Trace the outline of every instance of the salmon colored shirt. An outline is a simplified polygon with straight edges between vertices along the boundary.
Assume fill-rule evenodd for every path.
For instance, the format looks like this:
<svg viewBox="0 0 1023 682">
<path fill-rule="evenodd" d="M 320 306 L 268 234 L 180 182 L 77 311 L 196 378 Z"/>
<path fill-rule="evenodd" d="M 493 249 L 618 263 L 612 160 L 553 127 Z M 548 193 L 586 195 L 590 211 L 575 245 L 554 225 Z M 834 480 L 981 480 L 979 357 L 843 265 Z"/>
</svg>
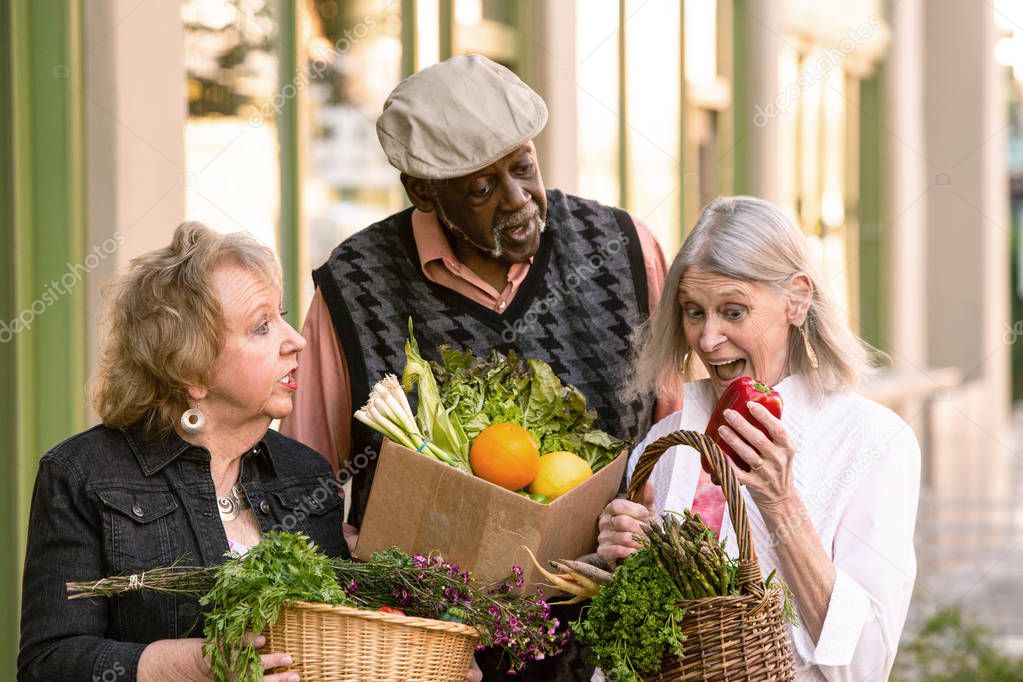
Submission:
<svg viewBox="0 0 1023 682">
<path fill-rule="evenodd" d="M 322 453 L 335 469 L 348 459 L 351 443 L 351 424 L 353 409 L 347 362 L 322 295 L 317 288 L 301 332 L 309 344 L 299 357 L 293 414 L 281 423 L 280 432 Z M 530 263 L 513 264 L 509 269 L 506 285 L 499 291 L 487 283 L 457 259 L 434 213 L 424 213 L 414 209 L 412 216 L 413 233 L 424 276 L 430 281 L 446 287 L 475 302 L 501 313 L 510 304 L 529 271 Z M 662 251 L 651 232 L 640 222 L 634 219 L 646 268 L 650 310 L 655 309 L 664 281 L 666 266 Z M 681 399 L 674 397 L 667 399 L 662 397 L 655 404 L 653 423 L 681 408 Z"/>
</svg>

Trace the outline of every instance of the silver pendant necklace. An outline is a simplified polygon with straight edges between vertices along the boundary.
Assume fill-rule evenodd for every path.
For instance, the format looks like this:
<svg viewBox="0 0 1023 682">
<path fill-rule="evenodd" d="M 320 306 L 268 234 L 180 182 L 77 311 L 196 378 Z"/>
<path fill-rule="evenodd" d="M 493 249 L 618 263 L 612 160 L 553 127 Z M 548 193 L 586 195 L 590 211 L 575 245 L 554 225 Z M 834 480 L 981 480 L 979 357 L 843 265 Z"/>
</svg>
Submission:
<svg viewBox="0 0 1023 682">
<path fill-rule="evenodd" d="M 232 521 L 236 519 L 244 509 L 250 508 L 250 505 L 241 487 L 241 483 L 237 483 L 231 489 L 227 495 L 217 497 L 218 510 L 222 521 Z"/>
</svg>

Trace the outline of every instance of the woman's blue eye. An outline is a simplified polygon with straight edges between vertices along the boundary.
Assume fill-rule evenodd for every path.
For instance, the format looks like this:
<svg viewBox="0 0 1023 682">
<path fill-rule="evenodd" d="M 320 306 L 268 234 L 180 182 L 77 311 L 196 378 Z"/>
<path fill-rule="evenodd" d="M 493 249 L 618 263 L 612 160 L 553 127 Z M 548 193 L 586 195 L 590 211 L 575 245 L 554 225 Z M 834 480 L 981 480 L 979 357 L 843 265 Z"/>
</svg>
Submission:
<svg viewBox="0 0 1023 682">
<path fill-rule="evenodd" d="M 725 310 L 725 315 L 726 319 L 733 321 L 740 320 L 744 313 L 744 310 L 737 308 L 733 308 Z"/>
<path fill-rule="evenodd" d="M 267 334 L 269 331 L 269 321 L 265 320 L 255 329 L 257 334 Z"/>
<path fill-rule="evenodd" d="M 688 318 L 692 320 L 700 319 L 702 316 L 702 311 L 697 308 L 686 308 L 685 313 Z"/>
</svg>

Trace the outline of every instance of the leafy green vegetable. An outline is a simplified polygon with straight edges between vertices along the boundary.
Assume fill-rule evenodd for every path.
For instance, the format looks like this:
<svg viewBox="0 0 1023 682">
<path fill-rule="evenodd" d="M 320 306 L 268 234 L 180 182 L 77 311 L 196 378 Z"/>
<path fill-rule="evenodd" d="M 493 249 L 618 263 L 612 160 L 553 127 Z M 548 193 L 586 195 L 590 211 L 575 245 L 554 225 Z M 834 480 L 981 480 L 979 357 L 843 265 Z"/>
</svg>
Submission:
<svg viewBox="0 0 1023 682">
<path fill-rule="evenodd" d="M 429 362 L 423 359 L 413 334 L 412 321 L 410 317 L 409 322 L 409 337 L 406 343 L 407 360 L 402 379 L 402 387 L 407 392 L 416 387 L 418 395 L 418 405 L 416 415 L 416 420 L 426 438 L 442 450 L 457 457 L 457 467 L 471 473 L 469 462 L 469 445 L 470 441 L 457 418 L 451 418 L 441 399 L 441 394 Z"/>
<path fill-rule="evenodd" d="M 471 442 L 484 429 L 494 423 L 509 422 L 521 425 L 531 433 L 542 454 L 565 449 L 587 460 L 594 472 L 611 462 L 630 444 L 593 427 L 597 413 L 586 408 L 586 399 L 580 391 L 571 385 L 564 385 L 547 363 L 533 359 L 522 360 L 513 350 L 506 356 L 493 349 L 487 358 L 477 358 L 469 351 L 440 346 L 440 362 L 429 362 L 430 378 L 434 381 L 448 419 Z M 406 376 L 424 377 L 423 360 L 410 328 Z M 436 409 L 429 382 L 420 380 L 420 406 L 423 400 L 422 387 L 426 384 L 430 410 Z"/>
<path fill-rule="evenodd" d="M 212 678 L 218 682 L 245 682 L 261 680 L 263 669 L 258 653 L 247 641 L 247 633 L 260 633 L 276 621 L 281 608 L 298 600 L 304 600 L 332 604 L 352 604 L 338 582 L 330 559 L 303 535 L 275 531 L 266 533 L 258 544 L 239 560 L 226 562 L 216 571 L 214 586 L 199 601 L 204 606 L 213 605 L 206 617 L 204 632 L 206 640 L 203 651 L 210 661 Z"/>
<path fill-rule="evenodd" d="M 670 512 L 648 526 L 640 549 L 633 553 L 612 575 L 611 583 L 603 587 L 572 627 L 581 641 L 591 647 L 596 664 L 622 682 L 640 682 L 640 673 L 651 673 L 659 669 L 664 656 L 672 654 L 681 656 L 684 637 L 680 629 L 684 611 L 679 601 L 739 595 L 738 560 L 728 556 L 724 544 L 702 521 L 699 515 L 686 510 L 681 514 Z M 766 589 L 782 589 L 785 598 L 782 608 L 782 617 L 794 625 L 798 624 L 789 588 L 772 572 L 765 582 Z"/>
<path fill-rule="evenodd" d="M 684 637 L 681 627 L 684 611 L 678 604 L 682 597 L 673 581 L 659 565 L 656 554 L 647 547 L 635 552 L 614 572 L 612 582 L 600 590 L 572 627 L 578 640 L 592 649 L 595 662 L 609 678 L 625 682 L 641 682 L 641 673 L 649 673 L 659 669 L 663 657 L 670 653 L 681 655 Z"/>
<path fill-rule="evenodd" d="M 890 679 L 894 682 L 907 682 L 919 680 L 930 682 L 1017 682 L 1023 678 L 1023 658 L 1009 654 L 1001 647 L 994 631 L 965 616 L 956 605 L 935 612 L 909 642 L 900 646 L 894 669 Z"/>
<path fill-rule="evenodd" d="M 509 579 L 484 585 L 476 582 L 469 573 L 435 555 L 407 554 L 396 547 L 372 554 L 367 562 L 325 557 L 305 535 L 275 531 L 264 534 L 260 542 L 245 555 L 230 554 L 224 563 L 214 566 L 188 567 L 182 558 L 169 567 L 161 567 L 135 574 L 67 584 L 69 599 L 112 597 L 141 590 L 158 594 L 195 595 L 208 610 L 203 651 L 210 661 L 214 680 L 250 681 L 262 679 L 262 667 L 250 635 L 259 634 L 276 621 L 281 609 L 298 600 L 343 605 L 368 610 L 399 607 L 407 615 L 466 623 L 478 631 L 481 645 L 501 647 L 512 669 L 519 669 L 528 662 L 559 654 L 566 642 L 566 633 L 557 631 L 559 623 L 540 593 L 514 591 L 524 585 L 523 568 L 512 565 Z"/>
</svg>

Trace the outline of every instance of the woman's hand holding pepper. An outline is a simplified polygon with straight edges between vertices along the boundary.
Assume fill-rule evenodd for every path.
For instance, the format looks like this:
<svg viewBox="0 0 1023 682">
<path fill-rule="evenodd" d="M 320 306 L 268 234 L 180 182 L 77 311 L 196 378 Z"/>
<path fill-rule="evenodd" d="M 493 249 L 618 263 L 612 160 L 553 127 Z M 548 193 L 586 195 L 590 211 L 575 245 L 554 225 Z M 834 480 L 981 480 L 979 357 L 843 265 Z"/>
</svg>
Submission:
<svg viewBox="0 0 1023 682">
<path fill-rule="evenodd" d="M 762 512 L 767 513 L 780 510 L 796 496 L 792 486 L 792 464 L 795 454 L 795 449 L 780 419 L 776 418 L 762 405 L 750 401 L 748 406 L 751 416 L 766 428 L 768 436 L 734 410 L 726 410 L 724 414 L 727 425 L 719 428 L 719 435 L 750 467 L 752 471 L 744 472 L 737 466 L 733 467 L 737 480 L 746 487 Z"/>
<path fill-rule="evenodd" d="M 822 631 L 836 576 L 836 570 L 831 558 L 817 536 L 806 508 L 794 490 L 792 483 L 792 464 L 796 450 L 781 422 L 760 405 L 750 405 L 750 414 L 767 429 L 767 437 L 751 423 L 733 412 L 725 415 L 728 425 L 718 430 L 721 436 L 751 468 L 749 473 L 732 466 L 738 481 L 746 486 L 762 514 L 772 538 L 777 544 L 778 570 L 795 596 L 802 625 L 817 643 Z"/>
<path fill-rule="evenodd" d="M 654 490 L 651 483 L 647 481 L 644 491 L 643 504 L 637 504 L 625 499 L 614 499 L 605 507 L 598 520 L 598 544 L 597 555 L 612 568 L 641 546 L 634 536 L 645 537 L 644 525 L 648 524 L 656 515 L 654 507 Z"/>
</svg>

